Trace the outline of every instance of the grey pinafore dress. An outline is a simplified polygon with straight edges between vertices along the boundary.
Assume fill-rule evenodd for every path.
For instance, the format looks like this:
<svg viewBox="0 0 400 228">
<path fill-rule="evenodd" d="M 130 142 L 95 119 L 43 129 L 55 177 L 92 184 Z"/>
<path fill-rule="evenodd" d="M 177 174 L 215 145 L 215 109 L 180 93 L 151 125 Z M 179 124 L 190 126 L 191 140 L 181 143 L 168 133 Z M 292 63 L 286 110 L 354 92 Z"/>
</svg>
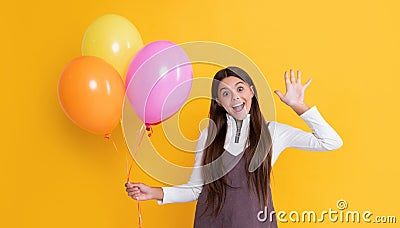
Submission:
<svg viewBox="0 0 400 228">
<path fill-rule="evenodd" d="M 207 198 L 207 192 L 204 187 L 199 196 L 196 208 L 194 223 L 194 228 L 277 228 L 277 223 L 275 213 L 270 214 L 274 211 L 270 187 L 270 183 L 268 181 L 268 188 L 269 196 L 267 209 L 263 202 L 261 206 L 258 199 L 257 194 L 254 190 L 248 188 L 246 174 L 244 156 L 235 156 L 228 153 L 223 153 L 224 159 L 228 159 L 233 162 L 234 166 L 226 175 L 228 184 L 237 188 L 226 187 L 226 199 L 219 215 L 215 218 L 211 213 L 211 211 L 207 211 L 203 214 L 206 208 Z"/>
</svg>

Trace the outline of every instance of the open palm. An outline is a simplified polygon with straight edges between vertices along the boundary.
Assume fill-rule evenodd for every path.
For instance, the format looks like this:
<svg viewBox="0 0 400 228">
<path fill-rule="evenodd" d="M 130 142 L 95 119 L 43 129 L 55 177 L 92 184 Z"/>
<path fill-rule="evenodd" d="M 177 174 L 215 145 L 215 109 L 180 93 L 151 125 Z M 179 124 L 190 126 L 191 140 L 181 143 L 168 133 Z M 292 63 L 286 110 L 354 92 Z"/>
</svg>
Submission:
<svg viewBox="0 0 400 228">
<path fill-rule="evenodd" d="M 286 89 L 286 93 L 284 96 L 281 91 L 277 90 L 274 91 L 279 97 L 281 101 L 291 107 L 304 104 L 304 96 L 305 90 L 310 84 L 312 80 L 312 78 L 311 78 L 303 85 L 301 85 L 301 73 L 298 69 L 297 74 L 297 81 L 295 78 L 294 72 L 291 68 L 290 73 L 290 79 L 286 70 L 284 75 L 285 79 Z"/>
</svg>

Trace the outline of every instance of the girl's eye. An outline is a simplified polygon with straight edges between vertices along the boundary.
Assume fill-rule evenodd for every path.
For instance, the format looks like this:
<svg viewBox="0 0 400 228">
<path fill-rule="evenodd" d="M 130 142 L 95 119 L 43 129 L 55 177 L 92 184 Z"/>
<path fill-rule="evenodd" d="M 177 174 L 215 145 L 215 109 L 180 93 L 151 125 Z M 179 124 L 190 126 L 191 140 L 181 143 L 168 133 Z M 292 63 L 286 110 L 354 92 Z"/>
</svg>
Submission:
<svg viewBox="0 0 400 228">
<path fill-rule="evenodd" d="M 230 94 L 226 91 L 225 91 L 221 94 L 224 96 L 226 96 Z"/>
<path fill-rule="evenodd" d="M 244 88 L 242 87 L 238 87 L 237 90 L 238 91 L 240 92 L 244 90 Z"/>
</svg>

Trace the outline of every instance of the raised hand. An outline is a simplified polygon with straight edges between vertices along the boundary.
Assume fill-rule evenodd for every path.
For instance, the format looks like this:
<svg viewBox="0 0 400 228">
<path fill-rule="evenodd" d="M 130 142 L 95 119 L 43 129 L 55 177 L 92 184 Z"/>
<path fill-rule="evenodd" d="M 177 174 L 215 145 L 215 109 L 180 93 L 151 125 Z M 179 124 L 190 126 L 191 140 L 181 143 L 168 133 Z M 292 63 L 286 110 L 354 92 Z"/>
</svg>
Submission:
<svg viewBox="0 0 400 228">
<path fill-rule="evenodd" d="M 283 95 L 281 91 L 277 90 L 274 91 L 279 97 L 282 102 L 283 102 L 294 109 L 298 114 L 300 114 L 307 110 L 309 107 L 305 104 L 304 100 L 304 96 L 305 90 L 310 84 L 313 78 L 309 78 L 307 82 L 303 85 L 301 85 L 301 73 L 299 69 L 297 72 L 297 79 L 295 79 L 294 69 L 290 69 L 290 79 L 286 70 L 284 76 L 285 77 L 286 91 L 285 95 Z"/>
</svg>

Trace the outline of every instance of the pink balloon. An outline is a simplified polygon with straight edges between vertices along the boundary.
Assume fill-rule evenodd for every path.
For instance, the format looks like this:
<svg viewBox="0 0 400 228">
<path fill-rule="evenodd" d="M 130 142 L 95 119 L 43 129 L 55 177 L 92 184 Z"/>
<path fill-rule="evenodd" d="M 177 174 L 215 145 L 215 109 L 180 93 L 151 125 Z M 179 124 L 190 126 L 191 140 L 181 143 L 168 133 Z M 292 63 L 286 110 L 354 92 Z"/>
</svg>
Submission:
<svg viewBox="0 0 400 228">
<path fill-rule="evenodd" d="M 190 60 L 185 52 L 177 45 L 169 41 L 155 41 L 144 46 L 135 56 L 129 64 L 126 77 L 126 93 L 129 101 L 138 117 L 146 124 L 157 124 L 167 119 L 177 112 L 185 102 L 189 95 L 192 86 L 193 72 Z"/>
</svg>

